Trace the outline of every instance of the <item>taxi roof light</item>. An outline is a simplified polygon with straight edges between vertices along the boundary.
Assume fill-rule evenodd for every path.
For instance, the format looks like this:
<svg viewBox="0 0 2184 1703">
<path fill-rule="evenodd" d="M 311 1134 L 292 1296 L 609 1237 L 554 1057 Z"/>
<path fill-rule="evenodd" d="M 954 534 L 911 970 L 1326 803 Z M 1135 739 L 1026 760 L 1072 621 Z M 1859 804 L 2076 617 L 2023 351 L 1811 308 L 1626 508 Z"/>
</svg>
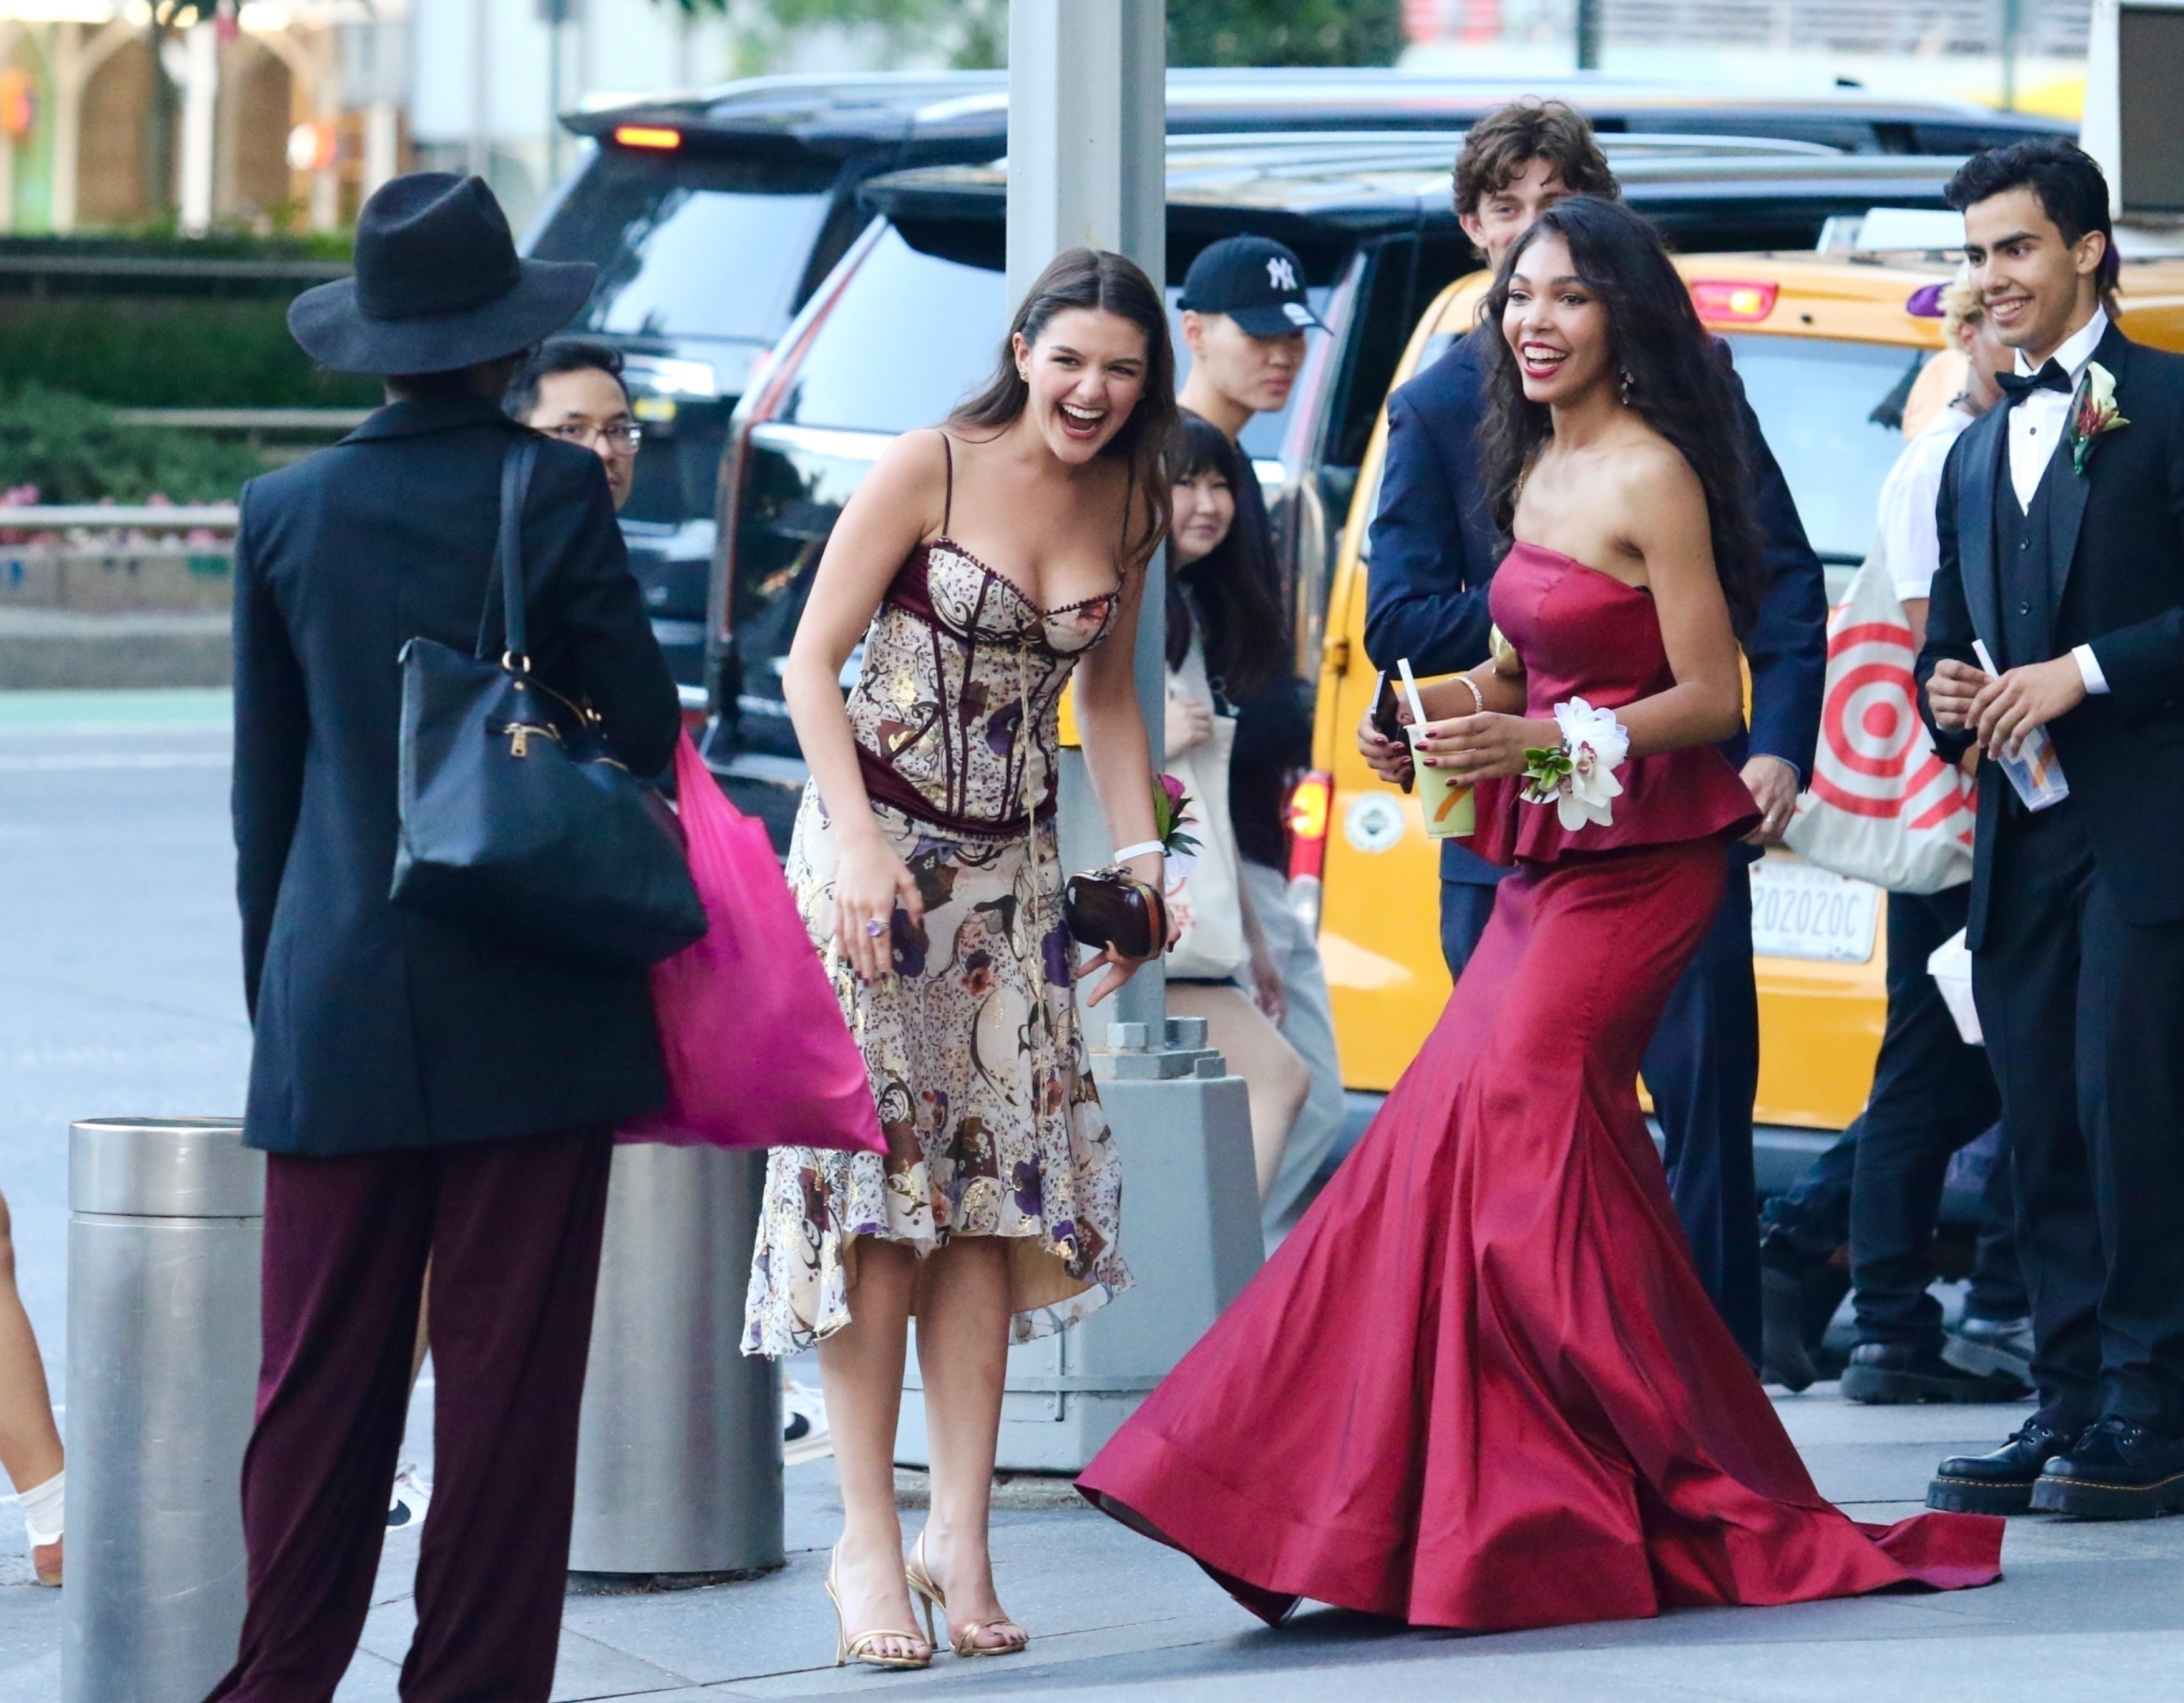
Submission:
<svg viewBox="0 0 2184 1703">
<path fill-rule="evenodd" d="M 681 147 L 682 140 L 682 131 L 670 127 L 632 125 L 617 126 L 613 133 L 613 139 L 617 144 L 629 147 L 672 151 Z"/>
<path fill-rule="evenodd" d="M 1765 320 L 1774 309 L 1780 287 L 1775 282 L 1712 279 L 1698 279 L 1691 281 L 1689 289 L 1696 309 L 1702 320 L 1717 324 L 1752 324 Z"/>
</svg>

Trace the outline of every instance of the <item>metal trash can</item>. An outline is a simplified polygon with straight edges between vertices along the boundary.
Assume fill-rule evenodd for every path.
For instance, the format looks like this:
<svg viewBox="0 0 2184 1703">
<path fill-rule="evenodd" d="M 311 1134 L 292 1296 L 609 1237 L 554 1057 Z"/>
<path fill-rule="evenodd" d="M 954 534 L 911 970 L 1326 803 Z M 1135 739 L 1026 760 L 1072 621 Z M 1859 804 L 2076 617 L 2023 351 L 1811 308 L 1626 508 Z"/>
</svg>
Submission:
<svg viewBox="0 0 2184 1703">
<path fill-rule="evenodd" d="M 239 1487 L 259 1362 L 259 1277 L 265 1192 L 264 1155 L 242 1146 L 238 1119 L 117 1118 L 81 1121 L 70 1126 L 65 1411 L 69 1500 L 61 1681 L 64 1703 L 197 1703 L 234 1661 L 245 1607 L 245 1562 Z"/>
<path fill-rule="evenodd" d="M 766 1153 L 644 1144 L 618 1146 L 614 1159 L 580 1432 L 571 1572 L 668 1585 L 710 1583 L 773 1570 L 785 1564 L 780 1385 L 775 1362 L 740 1353 L 745 1294 L 764 1181 Z"/>
</svg>

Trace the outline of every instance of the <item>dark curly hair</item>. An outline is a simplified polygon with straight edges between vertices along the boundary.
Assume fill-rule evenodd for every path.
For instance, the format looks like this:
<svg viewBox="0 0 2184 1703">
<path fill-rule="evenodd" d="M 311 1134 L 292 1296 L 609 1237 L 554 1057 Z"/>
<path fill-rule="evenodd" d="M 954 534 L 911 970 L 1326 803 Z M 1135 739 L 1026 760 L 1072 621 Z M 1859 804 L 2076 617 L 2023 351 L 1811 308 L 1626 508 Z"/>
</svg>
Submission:
<svg viewBox="0 0 2184 1703">
<path fill-rule="evenodd" d="M 1747 632 L 1764 589 L 1767 571 L 1761 542 L 1749 504 L 1749 471 L 1728 353 L 1702 326 L 1687 290 L 1653 228 L 1624 203 L 1579 196 L 1555 204 L 1513 245 L 1480 308 L 1485 326 L 1486 406 L 1479 430 L 1479 462 L 1496 522 L 1506 537 L 1511 531 L 1520 481 L 1552 431 L 1548 406 L 1527 400 L 1516 358 L 1501 329 L 1514 267 L 1529 247 L 1551 234 L 1566 242 L 1580 279 L 1607 308 L 1613 365 L 1628 378 L 1627 404 L 1681 454 L 1700 481 L 1707 502 L 1716 568 L 1736 630 Z"/>
</svg>

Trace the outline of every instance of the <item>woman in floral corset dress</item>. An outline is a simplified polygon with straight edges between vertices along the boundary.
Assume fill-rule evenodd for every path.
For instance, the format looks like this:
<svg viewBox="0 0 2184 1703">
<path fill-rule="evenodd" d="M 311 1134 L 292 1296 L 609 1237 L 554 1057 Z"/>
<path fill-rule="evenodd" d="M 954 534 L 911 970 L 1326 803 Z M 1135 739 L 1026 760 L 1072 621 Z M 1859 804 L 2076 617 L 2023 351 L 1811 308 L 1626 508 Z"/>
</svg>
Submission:
<svg viewBox="0 0 2184 1703">
<path fill-rule="evenodd" d="M 1077 249 L 1055 260 L 1020 307 L 994 378 L 938 430 L 910 433 L 889 448 L 849 502 L 827 543 L 784 671 L 784 692 L 811 775 L 794 830 L 787 874 L 864 1051 L 889 1151 L 884 1157 L 784 1148 L 772 1154 L 748 1304 L 745 1351 L 780 1356 L 817 1343 L 846 1519 L 828 1579 L 843 1623 L 838 1659 L 923 1667 L 933 1643 L 913 1633 L 910 1589 L 946 1613 L 948 1643 L 961 1656 L 1012 1654 L 1028 1641 L 999 1606 L 988 1560 L 987 1517 L 1007 1345 L 1067 1327 L 1129 1283 L 1119 1245 L 1120 1177 L 1077 1024 L 1054 824 L 1059 695 L 1072 678 L 1086 760 L 1113 838 L 1134 875 L 1160 883 L 1147 740 L 1134 695 L 1133 655 L 1144 567 L 1167 522 L 1167 449 L 1175 428 L 1173 359 L 1161 297 L 1127 259 Z M 909 1317 L 916 1316 L 932 1466 L 932 1510 L 905 1576 L 892 1468 Z M 1111 949 L 1083 968 L 1110 966 L 1088 1003 L 1105 999 L 1135 969 Z M 845 704 L 837 680 L 861 638 L 863 670 Z"/>
<path fill-rule="evenodd" d="M 1490 1631 L 1650 1616 L 1667 1606 L 1780 1604 L 1910 1585 L 1972 1586 L 1998 1576 L 1999 1518 L 1935 1512 L 1883 1528 L 1858 1525 L 1824 1500 L 1700 1282 L 1635 1098 L 1638 1066 L 1671 988 L 1707 932 L 1724 892 L 1723 843 L 1754 824 L 1754 799 L 1715 748 L 1741 713 L 1734 612 L 1756 604 L 1761 560 L 1745 504 L 1729 376 L 1651 228 L 1622 205 L 1580 197 L 1556 204 L 1509 251 L 1487 303 L 1502 332 L 1490 350 L 1481 472 L 1514 542 L 1490 586 L 1503 654 L 1425 693 L 1420 760 L 1476 786 L 1481 851 L 1516 867 L 1438 1025 L 1353 1153 L 1272 1261 L 1085 1471 L 1079 1488 L 1117 1519 L 1187 1550 L 1251 1610 L 1275 1622 L 1305 1598 L 1430 1626 Z"/>
</svg>

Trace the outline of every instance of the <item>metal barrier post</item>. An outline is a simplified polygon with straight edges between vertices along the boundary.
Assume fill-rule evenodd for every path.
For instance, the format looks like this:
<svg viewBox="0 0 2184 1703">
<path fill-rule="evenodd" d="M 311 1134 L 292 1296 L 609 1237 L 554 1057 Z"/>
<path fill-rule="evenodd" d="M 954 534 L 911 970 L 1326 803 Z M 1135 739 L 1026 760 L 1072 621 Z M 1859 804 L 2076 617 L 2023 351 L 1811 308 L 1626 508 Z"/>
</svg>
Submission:
<svg viewBox="0 0 2184 1703">
<path fill-rule="evenodd" d="M 744 1300 L 764 1179 L 766 1153 L 637 1144 L 616 1149 L 580 1432 L 571 1572 L 695 1584 L 774 1570 L 785 1563 L 779 1376 L 774 1362 L 740 1353 Z"/>
<path fill-rule="evenodd" d="M 238 1488 L 259 1365 L 259 1267 L 265 1193 L 264 1155 L 242 1146 L 239 1120 L 120 1118 L 81 1121 L 70 1127 L 65 1441 L 70 1475 L 61 1685 L 64 1703 L 197 1703 L 234 1661 L 245 1606 L 245 1560 Z"/>
</svg>

